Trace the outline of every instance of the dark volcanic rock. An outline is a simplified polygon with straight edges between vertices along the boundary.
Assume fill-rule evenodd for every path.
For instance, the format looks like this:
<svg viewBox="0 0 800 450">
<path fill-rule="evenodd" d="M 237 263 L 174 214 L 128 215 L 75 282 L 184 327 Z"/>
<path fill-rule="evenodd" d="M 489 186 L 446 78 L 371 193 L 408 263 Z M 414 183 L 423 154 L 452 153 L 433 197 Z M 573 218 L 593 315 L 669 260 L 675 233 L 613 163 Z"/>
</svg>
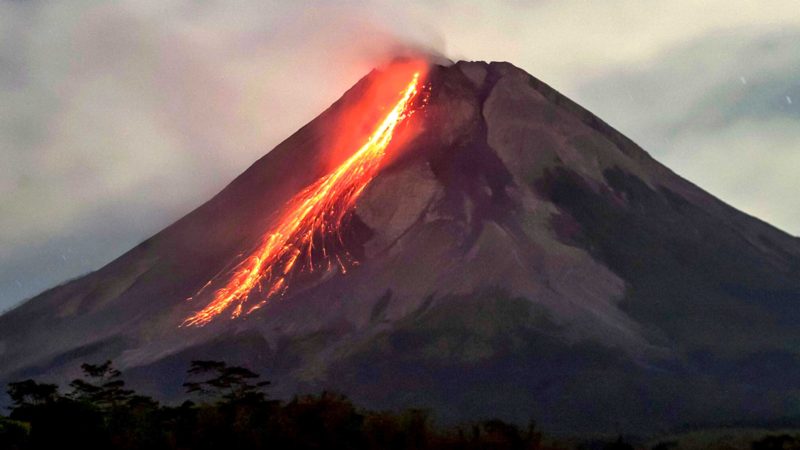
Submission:
<svg viewBox="0 0 800 450">
<path fill-rule="evenodd" d="M 202 329 L 176 327 L 195 306 L 184 300 L 256 241 L 289 197 L 324 173 L 327 157 L 324 136 L 342 110 L 358 99 L 373 75 L 367 76 L 328 110 L 252 166 L 212 200 L 101 270 L 43 293 L 0 318 L 0 378 L 31 376 L 62 380 L 74 374 L 80 362 L 114 359 L 136 386 L 166 398 L 179 399 L 184 371 L 191 359 L 217 358 L 248 366 L 270 377 L 280 395 L 326 388 L 344 391 L 365 407 L 431 407 L 444 421 L 488 417 L 537 421 L 551 431 L 574 433 L 607 431 L 648 433 L 690 423 L 761 422 L 800 415 L 800 240 L 733 209 L 671 172 L 610 126 L 535 78 L 507 63 L 460 62 L 449 67 L 431 67 L 429 104 L 416 117 L 423 130 L 402 148 L 360 198 L 345 241 L 361 263 L 346 274 L 310 280 L 292 288 L 284 298 L 243 319 L 217 321 Z"/>
</svg>

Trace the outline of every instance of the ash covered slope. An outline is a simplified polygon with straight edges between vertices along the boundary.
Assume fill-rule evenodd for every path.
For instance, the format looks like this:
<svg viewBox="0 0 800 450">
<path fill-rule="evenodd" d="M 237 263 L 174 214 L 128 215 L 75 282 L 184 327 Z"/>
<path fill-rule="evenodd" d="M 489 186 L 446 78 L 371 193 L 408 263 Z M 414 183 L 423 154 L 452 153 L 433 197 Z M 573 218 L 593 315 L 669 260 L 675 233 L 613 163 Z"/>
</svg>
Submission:
<svg viewBox="0 0 800 450">
<path fill-rule="evenodd" d="M 177 396 L 188 360 L 218 357 L 268 373 L 281 394 L 332 387 L 371 407 L 429 406 L 447 420 L 497 415 L 518 420 L 533 417 L 550 429 L 565 431 L 653 431 L 689 422 L 764 421 L 800 414 L 800 297 L 800 241 L 727 206 L 663 167 L 628 139 L 551 88 L 509 64 L 461 62 L 449 67 L 433 66 L 427 77 L 432 89 L 428 106 L 417 114 L 423 130 L 392 159 L 358 201 L 347 240 L 360 264 L 345 275 L 337 273 L 293 287 L 284 298 L 241 320 L 221 320 L 201 329 L 175 328 L 193 307 L 184 300 L 267 230 L 271 215 L 294 193 L 324 173 L 326 138 L 335 117 L 359 96 L 374 74 L 365 78 L 331 108 L 263 158 L 208 203 L 103 269 L 47 292 L 0 318 L 0 376 L 71 375 L 80 362 L 113 358 L 139 386 L 169 396 Z"/>
</svg>

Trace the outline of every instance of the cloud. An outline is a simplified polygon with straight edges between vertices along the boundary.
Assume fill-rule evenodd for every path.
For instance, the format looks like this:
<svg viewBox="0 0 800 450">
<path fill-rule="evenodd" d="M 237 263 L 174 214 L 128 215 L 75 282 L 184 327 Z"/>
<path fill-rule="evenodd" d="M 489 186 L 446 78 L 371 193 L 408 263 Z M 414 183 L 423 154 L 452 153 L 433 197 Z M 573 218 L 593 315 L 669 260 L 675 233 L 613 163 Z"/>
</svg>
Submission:
<svg viewBox="0 0 800 450">
<path fill-rule="evenodd" d="M 800 235 L 800 204 L 788 200 L 793 192 L 800 192 L 800 179 L 797 171 L 800 166 L 800 104 L 791 100 L 800 98 L 800 54 L 796 50 L 800 38 L 800 27 L 791 29 L 765 30 L 745 29 L 705 35 L 665 51 L 638 67 L 620 69 L 592 80 L 584 85 L 579 96 L 583 104 L 620 129 L 672 169 L 734 206 L 773 224 L 795 235 Z"/>
<path fill-rule="evenodd" d="M 445 0 L 396 2 L 385 0 L 305 3 L 255 0 L 220 2 L 130 0 L 110 3 L 79 0 L 68 2 L 0 2 L 0 266 L 0 309 L 60 281 L 99 267 L 206 200 L 260 156 L 320 112 L 372 67 L 403 48 L 421 47 L 457 58 L 511 61 L 588 106 L 642 142 L 695 181 L 722 177 L 713 168 L 694 176 L 691 164 L 668 158 L 699 142 L 710 150 L 706 161 L 713 161 L 716 138 L 740 146 L 740 136 L 755 128 L 774 150 L 794 142 L 780 121 L 761 129 L 758 117 L 726 129 L 730 134 L 712 134 L 705 128 L 679 134 L 692 124 L 681 120 L 716 110 L 709 90 L 724 89 L 728 70 L 735 85 L 742 70 L 725 58 L 739 58 L 735 45 L 719 48 L 696 46 L 693 54 L 676 50 L 726 29 L 743 41 L 768 32 L 800 26 L 794 0 L 771 2 L 769 8 L 752 1 L 654 1 L 650 0 L 490 2 Z M 697 86 L 666 83 L 671 92 L 662 97 L 634 94 L 638 100 L 627 104 L 623 97 L 639 81 L 644 91 L 662 70 Z M 769 70 L 778 79 L 791 71 L 777 52 Z M 799 223 L 792 214 L 763 213 L 788 229 Z M 707 59 L 713 77 L 680 70 Z M 721 185 L 701 184 L 738 206 L 737 199 Z M 780 192 L 789 174 L 774 179 L 762 192 Z M 667 137 L 680 144 L 671 151 L 658 143 Z M 674 133 L 670 136 L 660 124 L 669 123 Z M 668 63 L 670 52 L 682 53 Z M 759 75 L 746 73 L 754 84 Z M 605 89 L 615 95 L 595 95 Z"/>
<path fill-rule="evenodd" d="M 33 294 L 54 283 L 99 267 L 209 198 L 246 167 L 325 108 L 371 68 L 410 46 L 433 46 L 440 39 L 423 28 L 399 40 L 393 27 L 376 27 L 368 11 L 340 10 L 325 5 L 309 10 L 282 2 L 244 1 L 224 9 L 220 4 L 178 1 L 101 3 L 0 2 L 0 154 L 0 306 Z"/>
</svg>

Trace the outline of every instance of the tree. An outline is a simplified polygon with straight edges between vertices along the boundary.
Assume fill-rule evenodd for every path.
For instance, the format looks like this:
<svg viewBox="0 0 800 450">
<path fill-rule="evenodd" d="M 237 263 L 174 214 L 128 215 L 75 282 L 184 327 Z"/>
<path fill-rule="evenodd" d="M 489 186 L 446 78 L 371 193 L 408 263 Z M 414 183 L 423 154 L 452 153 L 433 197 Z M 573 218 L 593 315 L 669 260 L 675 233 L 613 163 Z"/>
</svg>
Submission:
<svg viewBox="0 0 800 450">
<path fill-rule="evenodd" d="M 216 397 L 228 402 L 252 401 L 257 402 L 263 401 L 267 398 L 262 389 L 271 384 L 269 381 L 258 381 L 259 375 L 246 368 L 235 366 L 229 366 L 224 362 L 204 360 L 196 360 L 192 362 L 188 372 L 190 380 L 183 384 L 187 392 Z"/>
<path fill-rule="evenodd" d="M 59 398 L 58 386 L 54 384 L 38 383 L 32 379 L 28 379 L 23 381 L 9 383 L 7 391 L 12 401 L 13 409 L 42 405 L 54 402 Z"/>
<path fill-rule="evenodd" d="M 0 448 L 7 450 L 15 450 L 29 448 L 26 444 L 29 442 L 31 428 L 30 423 L 8 419 L 0 416 Z"/>
<path fill-rule="evenodd" d="M 21 445 L 20 448 L 60 448 L 81 447 L 86 449 L 101 448 L 105 443 L 104 426 L 102 413 L 93 405 L 60 395 L 56 385 L 38 383 L 32 380 L 25 380 L 20 382 L 13 382 L 8 384 L 8 393 L 13 402 L 10 417 L 17 425 L 21 424 L 26 432 L 23 436 L 19 432 L 15 433 L 16 438 L 24 438 L 25 445 Z M 16 425 L 13 429 L 21 430 Z"/>
<path fill-rule="evenodd" d="M 632 450 L 635 448 L 629 443 L 620 435 L 615 442 L 608 443 L 604 446 L 604 450 Z"/>
<path fill-rule="evenodd" d="M 121 378 L 121 372 L 113 367 L 111 360 L 104 363 L 95 365 L 91 364 L 82 364 L 81 367 L 87 380 L 83 379 L 75 379 L 70 384 L 73 390 L 68 395 L 71 399 L 92 404 L 101 409 L 113 408 L 127 403 L 134 399 L 141 399 L 140 395 L 135 397 L 133 391 L 124 389 L 125 383 Z"/>
</svg>

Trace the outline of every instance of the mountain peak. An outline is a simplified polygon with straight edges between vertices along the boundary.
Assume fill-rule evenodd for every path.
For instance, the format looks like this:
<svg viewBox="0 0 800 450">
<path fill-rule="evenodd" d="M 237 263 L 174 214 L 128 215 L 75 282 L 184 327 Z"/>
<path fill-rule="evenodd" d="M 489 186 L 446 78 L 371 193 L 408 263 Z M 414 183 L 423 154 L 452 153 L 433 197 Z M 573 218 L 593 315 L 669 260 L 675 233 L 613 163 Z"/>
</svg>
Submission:
<svg viewBox="0 0 800 450">
<path fill-rule="evenodd" d="M 624 422 L 628 430 L 650 430 L 708 417 L 709 413 L 733 420 L 781 416 L 798 399 L 782 379 L 741 379 L 720 368 L 742 367 L 734 373 L 756 373 L 763 367 L 778 363 L 788 371 L 800 370 L 795 344 L 800 337 L 800 243 L 778 230 L 729 207 L 667 169 L 618 131 L 542 82 L 509 63 L 460 61 L 449 65 L 408 58 L 378 68 L 360 80 L 333 105 L 246 170 L 214 198 L 102 269 L 43 293 L 0 318 L 0 376 L 10 379 L 46 374 L 67 379 L 82 362 L 114 359 L 135 384 L 166 398 L 180 398 L 182 370 L 191 359 L 225 359 L 270 374 L 282 396 L 320 388 L 338 389 L 369 407 L 427 406 L 449 420 L 476 418 L 489 413 L 514 420 L 533 416 L 551 430 L 601 431 Z M 219 298 L 233 298 L 203 327 L 179 327 Z M 364 150 L 380 157 L 373 166 L 356 157 Z M 405 96 L 416 72 L 415 93 Z M 278 241 L 277 254 L 265 248 Z"/>
</svg>

